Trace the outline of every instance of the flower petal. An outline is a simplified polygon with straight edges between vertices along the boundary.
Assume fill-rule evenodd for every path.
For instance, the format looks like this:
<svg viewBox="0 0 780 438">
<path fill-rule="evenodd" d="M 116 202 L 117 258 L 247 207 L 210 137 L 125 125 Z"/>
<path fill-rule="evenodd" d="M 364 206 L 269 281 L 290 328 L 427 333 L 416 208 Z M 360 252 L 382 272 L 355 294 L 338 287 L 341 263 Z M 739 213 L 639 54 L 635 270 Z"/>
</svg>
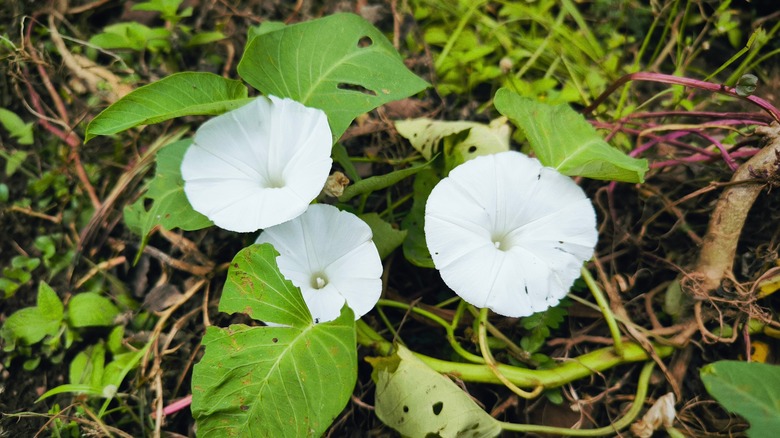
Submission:
<svg viewBox="0 0 780 438">
<path fill-rule="evenodd" d="M 310 288 L 302 289 L 303 297 L 311 313 L 315 323 L 326 322 L 335 320 L 340 316 L 340 312 L 345 302 L 345 298 L 341 295 L 339 290 L 332 284 L 318 290 Z"/>
<path fill-rule="evenodd" d="M 264 230 L 257 239 L 257 243 L 271 243 L 280 254 L 276 259 L 281 273 L 301 290 L 313 316 L 320 322 L 330 321 L 338 317 L 345 300 L 358 318 L 373 308 L 380 296 L 382 287 L 381 278 L 382 266 L 378 251 L 372 240 L 372 234 L 369 226 L 353 214 L 341 211 L 331 205 L 315 204 L 300 216 L 290 221 Z M 316 288 L 317 276 L 326 283 L 324 287 Z"/>
<path fill-rule="evenodd" d="M 205 215 L 221 228 L 239 232 L 249 232 L 279 224 L 300 215 L 323 188 L 332 164 L 330 156 L 332 138 L 325 114 L 320 110 L 306 107 L 290 99 L 271 98 L 261 97 L 242 107 L 207 121 L 197 130 L 193 143 L 185 154 L 181 166 L 185 194 L 195 210 Z"/>
<path fill-rule="evenodd" d="M 594 209 L 581 188 L 569 178 L 552 169 L 542 167 L 538 161 L 517 152 L 505 152 L 476 158 L 457 167 L 433 189 L 426 206 L 425 227 L 426 240 L 435 265 L 446 284 L 466 301 L 480 307 L 487 307 L 503 315 L 516 317 L 529 315 L 555 305 L 564 296 L 579 273 L 582 263 L 591 256 L 597 240 Z"/>
</svg>

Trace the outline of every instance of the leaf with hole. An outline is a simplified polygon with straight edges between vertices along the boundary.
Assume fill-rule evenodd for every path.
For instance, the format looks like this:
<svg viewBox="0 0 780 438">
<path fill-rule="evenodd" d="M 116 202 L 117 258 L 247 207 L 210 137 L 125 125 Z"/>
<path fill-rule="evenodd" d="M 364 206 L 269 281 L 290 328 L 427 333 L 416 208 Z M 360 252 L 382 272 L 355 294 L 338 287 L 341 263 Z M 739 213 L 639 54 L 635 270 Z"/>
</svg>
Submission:
<svg viewBox="0 0 780 438">
<path fill-rule="evenodd" d="M 345 305 L 339 318 L 328 323 L 314 324 L 299 289 L 283 277 L 276 264 L 277 253 L 270 244 L 249 246 L 239 252 L 232 261 L 220 303 L 220 311 L 231 313 L 241 312 L 255 319 L 284 325 L 271 327 L 236 324 L 226 328 L 208 327 L 203 342 L 206 353 L 194 369 L 192 384 L 192 410 L 200 436 L 321 436 L 348 402 L 357 377 L 357 363 L 354 314 Z"/>
<path fill-rule="evenodd" d="M 419 437 L 430 436 L 443 437 L 495 437 L 502 431 L 499 422 L 482 410 L 465 392 L 449 379 L 441 375 L 416 358 L 413 353 L 402 345 L 397 345 L 397 352 L 389 357 L 367 358 L 374 368 L 372 378 L 376 384 L 375 411 L 380 420 L 397 431 L 403 436 Z"/>
<path fill-rule="evenodd" d="M 543 165 L 554 168 L 565 175 L 574 176 L 582 176 L 595 179 L 629 182 L 643 182 L 648 168 L 648 160 L 631 158 L 608 144 L 584 118 L 567 105 L 548 105 L 532 99 L 525 98 L 503 87 L 495 94 L 494 103 L 496 109 L 523 130 L 535 154 Z"/>
<path fill-rule="evenodd" d="M 426 160 L 430 160 L 436 153 L 443 153 L 447 172 L 462 163 L 478 156 L 508 151 L 511 131 L 505 116 L 491 121 L 490 125 L 467 121 L 441 121 L 424 118 L 412 119 L 395 122 L 395 127 L 399 134 L 409 140 L 412 145 Z M 461 136 L 456 134 L 466 133 Z"/>
<path fill-rule="evenodd" d="M 265 94 L 291 98 L 307 106 L 322 109 L 328 116 L 334 139 L 339 139 L 354 118 L 390 101 L 402 99 L 423 90 L 429 85 L 406 68 L 401 57 L 383 34 L 366 20 L 354 14 L 336 14 L 326 17 L 285 27 L 255 36 L 247 46 L 238 67 L 239 75 L 251 85 Z"/>
</svg>

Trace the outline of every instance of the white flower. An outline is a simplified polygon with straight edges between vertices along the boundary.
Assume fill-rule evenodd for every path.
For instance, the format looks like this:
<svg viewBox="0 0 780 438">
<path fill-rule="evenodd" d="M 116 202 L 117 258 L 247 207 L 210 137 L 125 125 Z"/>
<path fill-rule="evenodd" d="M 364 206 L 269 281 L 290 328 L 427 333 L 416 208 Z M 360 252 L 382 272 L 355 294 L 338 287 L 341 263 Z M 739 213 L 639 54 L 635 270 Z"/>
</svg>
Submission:
<svg viewBox="0 0 780 438">
<path fill-rule="evenodd" d="M 366 223 L 353 214 L 339 210 L 335 207 L 323 204 L 310 205 L 307 211 L 291 221 L 265 229 L 257 239 L 257 243 L 271 243 L 280 254 L 276 259 L 280 272 L 297 287 L 299 287 L 315 322 L 326 322 L 338 318 L 345 301 L 355 314 L 356 319 L 371 310 L 379 299 L 382 287 L 381 276 L 383 269 L 377 248 L 373 242 L 371 229 Z"/>
<path fill-rule="evenodd" d="M 308 108 L 294 100 L 260 97 L 246 105 L 207 121 L 196 132 L 193 143 L 184 155 L 181 167 L 185 193 L 193 208 L 206 216 L 222 229 L 239 232 L 250 232 L 282 223 L 300 215 L 320 192 L 328 176 L 332 163 L 331 156 L 332 136 L 325 113 L 318 109 Z"/>
<path fill-rule="evenodd" d="M 511 151 L 476 158 L 457 167 L 434 188 L 427 201 L 424 227 L 428 247 L 435 265 L 447 285 L 466 301 L 478 307 L 487 307 L 500 314 L 513 317 L 526 316 L 557 304 L 567 293 L 574 280 L 579 277 L 582 263 L 591 257 L 597 238 L 594 209 L 582 189 L 569 178 L 518 152 Z"/>
</svg>

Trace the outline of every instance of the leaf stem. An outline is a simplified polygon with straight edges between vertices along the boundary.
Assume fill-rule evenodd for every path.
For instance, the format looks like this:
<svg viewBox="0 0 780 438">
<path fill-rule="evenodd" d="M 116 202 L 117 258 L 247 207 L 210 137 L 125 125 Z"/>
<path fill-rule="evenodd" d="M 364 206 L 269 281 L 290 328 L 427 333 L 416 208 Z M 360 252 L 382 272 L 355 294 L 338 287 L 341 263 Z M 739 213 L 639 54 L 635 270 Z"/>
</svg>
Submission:
<svg viewBox="0 0 780 438">
<path fill-rule="evenodd" d="M 606 90 L 593 101 L 588 107 L 583 110 L 583 114 L 591 114 L 612 93 L 621 86 L 630 81 L 645 81 L 672 84 L 701 89 L 734 97 L 744 99 L 756 105 L 771 115 L 774 120 L 780 122 L 780 110 L 764 99 L 752 95 L 744 97 L 738 95 L 735 88 L 700 80 L 677 76 L 658 73 L 638 72 L 625 75 L 617 80 Z"/>
<path fill-rule="evenodd" d="M 609 304 L 600 288 L 588 270 L 583 266 L 581 270 L 582 276 L 588 286 L 598 305 L 604 317 L 614 342 L 613 346 L 616 354 L 621 357 L 624 352 L 622 337 L 614 315 L 611 310 Z"/>
<path fill-rule="evenodd" d="M 380 299 L 377 305 L 409 310 L 419 315 L 423 316 L 440 325 L 445 329 L 447 339 L 453 349 L 458 354 L 466 360 L 475 363 L 485 363 L 483 358 L 464 349 L 457 341 L 454 334 L 454 329 L 457 325 L 457 320 L 454 320 L 453 323 L 449 323 L 439 316 L 418 307 L 395 301 L 390 300 Z"/>
<path fill-rule="evenodd" d="M 613 435 L 633 422 L 641 411 L 647 395 L 649 383 L 655 363 L 649 360 L 643 367 L 638 380 L 637 391 L 632 406 L 624 416 L 610 425 L 595 429 L 573 429 L 549 426 L 521 424 L 501 422 L 500 425 L 504 431 L 509 431 L 529 433 L 538 433 L 554 435 L 587 437 Z"/>
<path fill-rule="evenodd" d="M 531 399 L 537 397 L 544 389 L 544 385 L 538 384 L 534 390 L 530 392 L 522 390 L 505 377 L 502 372 L 498 369 L 498 365 L 493 356 L 488 345 L 487 338 L 487 329 L 486 329 L 488 313 L 488 308 L 481 308 L 478 317 L 478 331 L 479 347 L 486 364 L 492 373 L 508 388 L 517 395 L 525 399 Z"/>
<path fill-rule="evenodd" d="M 622 364 L 644 361 L 650 358 L 642 346 L 634 342 L 623 343 L 623 356 L 618 356 L 612 347 L 601 348 L 574 358 L 569 359 L 550 369 L 532 370 L 498 363 L 497 367 L 510 382 L 521 388 L 535 388 L 541 384 L 546 388 L 554 388 L 609 369 Z M 503 384 L 485 364 L 462 363 L 443 360 L 416 353 L 414 354 L 429 366 L 440 373 L 451 374 L 467 382 Z M 357 344 L 372 348 L 378 355 L 389 356 L 394 349 L 394 345 L 386 340 L 363 321 L 357 320 Z M 661 358 L 668 357 L 676 350 L 673 346 L 652 344 L 656 355 Z"/>
</svg>

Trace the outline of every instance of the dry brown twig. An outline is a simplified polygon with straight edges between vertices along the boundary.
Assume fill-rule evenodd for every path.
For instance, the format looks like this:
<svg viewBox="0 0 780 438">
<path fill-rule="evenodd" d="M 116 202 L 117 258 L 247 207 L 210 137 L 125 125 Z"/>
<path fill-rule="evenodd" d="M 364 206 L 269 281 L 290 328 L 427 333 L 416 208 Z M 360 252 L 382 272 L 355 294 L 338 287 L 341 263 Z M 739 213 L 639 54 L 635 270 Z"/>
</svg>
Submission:
<svg viewBox="0 0 780 438">
<path fill-rule="evenodd" d="M 780 125 L 773 123 L 770 127 L 758 127 L 756 132 L 766 137 L 767 145 L 748 161 L 742 164 L 731 179 L 731 183 L 752 181 L 753 183 L 737 184 L 727 187 L 721 195 L 712 214 L 696 266 L 683 286 L 695 297 L 707 296 L 719 287 L 723 281 L 733 275 L 733 267 L 738 241 L 748 214 L 755 201 L 765 187 L 764 183 L 756 181 L 754 176 L 757 171 L 767 172 L 774 175 L 780 173 L 780 168 L 777 157 L 780 152 Z"/>
</svg>

